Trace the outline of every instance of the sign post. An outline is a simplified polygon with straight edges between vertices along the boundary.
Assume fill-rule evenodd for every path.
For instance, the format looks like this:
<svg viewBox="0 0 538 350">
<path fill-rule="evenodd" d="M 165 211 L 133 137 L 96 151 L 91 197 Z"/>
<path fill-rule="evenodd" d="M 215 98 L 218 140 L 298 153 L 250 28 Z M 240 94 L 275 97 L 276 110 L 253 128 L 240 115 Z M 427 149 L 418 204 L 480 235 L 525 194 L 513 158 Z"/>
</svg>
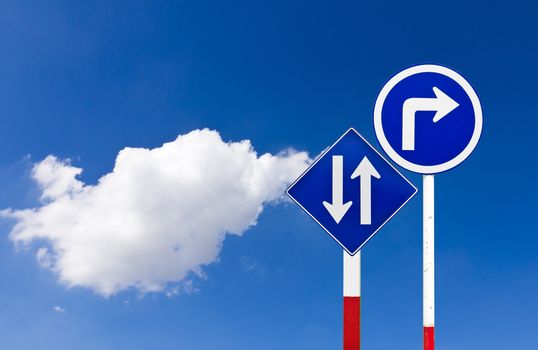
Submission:
<svg viewBox="0 0 538 350">
<path fill-rule="evenodd" d="M 360 348 L 360 305 L 361 283 L 361 255 L 360 251 L 353 256 L 349 255 L 344 249 L 343 254 L 343 337 L 344 349 L 355 350 Z"/>
<path fill-rule="evenodd" d="M 464 161 L 475 148 L 481 135 L 483 119 L 481 106 L 478 97 L 472 87 L 461 75 L 446 67 L 435 65 L 421 65 L 406 69 L 392 77 L 380 91 L 374 107 L 374 127 L 379 143 L 390 158 L 403 168 L 423 175 L 423 298 L 424 350 L 434 350 L 435 299 L 434 250 L 434 174 L 447 171 Z"/>
<path fill-rule="evenodd" d="M 285 192 L 344 249 L 343 265 L 344 307 L 344 350 L 360 350 L 360 275 L 361 263 L 360 250 L 418 191 L 402 174 L 381 156 L 364 138 L 351 128 L 320 156 L 314 162 Z"/>
<path fill-rule="evenodd" d="M 423 175 L 423 334 L 424 350 L 434 349 L 434 335 L 435 313 L 435 274 L 434 251 L 434 175 Z"/>
</svg>

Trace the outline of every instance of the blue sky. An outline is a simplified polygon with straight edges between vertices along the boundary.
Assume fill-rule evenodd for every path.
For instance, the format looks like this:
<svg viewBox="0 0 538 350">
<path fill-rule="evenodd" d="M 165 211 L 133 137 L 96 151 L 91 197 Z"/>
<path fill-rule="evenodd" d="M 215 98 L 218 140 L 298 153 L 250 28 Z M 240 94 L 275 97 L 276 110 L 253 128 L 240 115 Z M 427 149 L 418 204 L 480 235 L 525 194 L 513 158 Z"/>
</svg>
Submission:
<svg viewBox="0 0 538 350">
<path fill-rule="evenodd" d="M 0 208 L 30 208 L 38 206 L 39 192 L 29 175 L 33 165 L 52 153 L 84 170 L 79 179 L 90 185 L 112 170 L 118 152 L 126 146 L 154 148 L 196 128 L 216 129 L 225 141 L 250 140 L 258 153 L 276 153 L 290 146 L 316 155 L 352 126 L 377 147 L 372 124 L 373 103 L 381 87 L 396 71 L 419 63 L 446 64 L 463 74 L 477 90 L 485 113 L 482 140 L 470 158 L 457 168 L 436 178 L 437 345 L 443 349 L 534 349 L 538 340 L 538 277 L 538 261 L 535 213 L 538 189 L 535 171 L 537 115 L 538 44 L 535 17 L 538 7 L 533 1 L 510 1 L 454 1 L 449 3 L 377 1 L 364 4 L 354 2 L 270 1 L 127 2 L 21 1 L 0 3 L 0 93 Z M 267 205 L 255 225 L 241 236 L 227 236 L 218 261 L 206 267 L 204 279 L 196 280 L 197 292 L 168 297 L 163 293 L 145 294 L 130 290 L 105 298 L 86 288 L 66 288 L 53 273 L 37 265 L 35 248 L 16 250 L 9 236 L 13 221 L 0 220 L 0 349 L 179 349 L 341 349 L 341 249 L 294 204 Z M 422 342 L 422 269 L 421 198 L 420 193 L 363 249 L 363 347 L 367 349 L 418 349 Z M 421 190 L 421 177 L 401 170 Z M 53 306 L 61 306 L 66 312 L 53 311 Z"/>
</svg>

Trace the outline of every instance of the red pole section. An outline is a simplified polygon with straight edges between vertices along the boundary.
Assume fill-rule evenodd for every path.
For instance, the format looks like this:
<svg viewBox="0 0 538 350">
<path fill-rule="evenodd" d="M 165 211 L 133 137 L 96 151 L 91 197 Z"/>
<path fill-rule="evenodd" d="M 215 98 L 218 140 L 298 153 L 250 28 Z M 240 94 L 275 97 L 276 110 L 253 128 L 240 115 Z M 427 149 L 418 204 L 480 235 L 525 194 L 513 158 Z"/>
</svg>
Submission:
<svg viewBox="0 0 538 350">
<path fill-rule="evenodd" d="M 428 326 L 424 326 L 424 349 L 427 350 L 434 350 L 434 328 L 433 326 L 429 327 Z"/>
<path fill-rule="evenodd" d="M 344 315 L 343 346 L 343 350 L 360 350 L 360 304 L 361 260 L 360 251 L 353 256 L 344 251 L 343 264 L 343 295 Z"/>
</svg>

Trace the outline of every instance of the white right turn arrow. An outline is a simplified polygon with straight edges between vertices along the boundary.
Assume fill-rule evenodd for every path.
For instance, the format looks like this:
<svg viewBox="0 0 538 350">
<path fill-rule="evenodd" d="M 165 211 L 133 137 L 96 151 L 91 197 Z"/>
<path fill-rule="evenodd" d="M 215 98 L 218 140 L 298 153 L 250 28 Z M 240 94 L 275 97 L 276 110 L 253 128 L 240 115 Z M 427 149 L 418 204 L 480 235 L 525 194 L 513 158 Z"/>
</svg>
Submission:
<svg viewBox="0 0 538 350">
<path fill-rule="evenodd" d="M 374 167 L 366 156 L 365 156 L 355 170 L 351 176 L 351 179 L 353 179 L 360 176 L 360 225 L 371 225 L 371 178 L 374 177 L 380 179 L 380 175 Z"/>
<path fill-rule="evenodd" d="M 436 98 L 410 98 L 405 101 L 403 105 L 402 118 L 402 150 L 407 150 L 411 151 L 415 150 L 415 114 L 419 111 L 435 111 L 436 113 L 433 118 L 433 122 L 437 123 L 439 121 L 460 105 L 446 94 L 436 87 L 432 87 L 435 94 Z"/>
</svg>

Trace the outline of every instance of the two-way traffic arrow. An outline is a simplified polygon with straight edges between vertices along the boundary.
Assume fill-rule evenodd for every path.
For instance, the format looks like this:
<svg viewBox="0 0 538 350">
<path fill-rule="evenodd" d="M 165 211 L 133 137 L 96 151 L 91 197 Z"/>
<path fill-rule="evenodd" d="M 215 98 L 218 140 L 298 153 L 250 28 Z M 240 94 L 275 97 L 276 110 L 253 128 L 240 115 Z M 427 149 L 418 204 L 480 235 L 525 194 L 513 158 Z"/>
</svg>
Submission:
<svg viewBox="0 0 538 350">
<path fill-rule="evenodd" d="M 352 204 L 352 200 L 346 203 L 343 203 L 343 155 L 333 155 L 332 158 L 332 203 L 325 201 L 322 203 L 336 222 L 338 224 L 349 209 Z"/>
<path fill-rule="evenodd" d="M 351 179 L 355 179 L 356 177 L 360 177 L 360 225 L 371 225 L 371 178 L 374 177 L 378 179 L 381 177 L 375 168 L 371 163 L 366 156 L 365 156 L 359 164 L 351 176 Z"/>
<path fill-rule="evenodd" d="M 360 177 L 360 225 L 371 225 L 371 178 L 374 177 L 378 179 L 381 177 L 375 168 L 366 156 L 365 156 L 351 175 L 351 180 Z M 343 204 L 343 156 L 335 154 L 332 158 L 332 203 L 323 200 L 323 204 L 329 213 L 338 225 L 351 206 L 353 202 L 349 201 Z"/>
</svg>

